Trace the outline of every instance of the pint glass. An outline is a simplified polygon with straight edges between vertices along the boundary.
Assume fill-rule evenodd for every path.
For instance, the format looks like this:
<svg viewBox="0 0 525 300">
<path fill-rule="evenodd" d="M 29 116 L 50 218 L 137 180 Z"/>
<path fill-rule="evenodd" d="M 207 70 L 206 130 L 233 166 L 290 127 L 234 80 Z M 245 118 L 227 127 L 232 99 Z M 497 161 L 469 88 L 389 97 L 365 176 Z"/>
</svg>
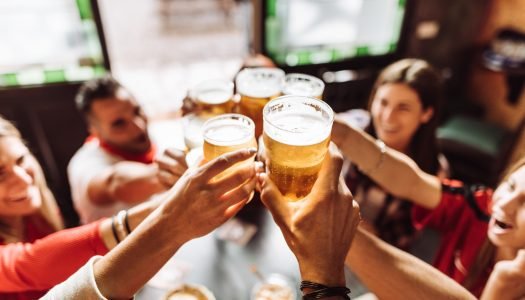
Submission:
<svg viewBox="0 0 525 300">
<path fill-rule="evenodd" d="M 231 81 L 223 80 L 208 80 L 202 82 L 190 90 L 190 96 L 195 103 L 199 114 L 211 116 L 223 114 L 232 112 L 234 104 L 233 99 L 233 84 Z"/>
<path fill-rule="evenodd" d="M 285 73 L 281 70 L 276 68 L 249 68 L 241 71 L 236 78 L 236 88 L 241 97 L 239 105 L 240 113 L 247 116 L 253 120 L 255 124 L 255 136 L 258 137 L 262 134 L 263 120 L 262 115 L 262 111 L 265 104 L 272 99 L 280 96 L 281 91 L 281 87 Z"/>
<path fill-rule="evenodd" d="M 322 96 L 325 86 L 323 81 L 316 77 L 305 74 L 296 73 L 286 74 L 283 84 L 282 91 L 283 95 L 294 95 L 301 96 L 314 97 L 322 100 Z"/>
<path fill-rule="evenodd" d="M 263 138 L 267 159 L 267 168 L 269 176 L 288 200 L 293 201 L 303 198 L 311 191 L 313 185 L 316 180 L 330 141 L 331 129 L 334 117 L 334 113 L 328 104 L 315 98 L 300 96 L 283 96 L 270 101 L 264 108 L 263 114 L 264 118 L 264 131 Z"/>
<path fill-rule="evenodd" d="M 217 157 L 226 153 L 245 148 L 257 147 L 257 145 L 254 134 L 254 124 L 252 120 L 245 116 L 238 114 L 224 114 L 210 119 L 204 123 L 203 130 L 204 141 L 203 150 L 205 160 L 209 161 Z M 218 179 L 232 172 L 235 165 L 229 169 L 216 176 L 215 179 Z M 249 163 L 247 162 L 242 162 L 238 164 Z"/>
</svg>

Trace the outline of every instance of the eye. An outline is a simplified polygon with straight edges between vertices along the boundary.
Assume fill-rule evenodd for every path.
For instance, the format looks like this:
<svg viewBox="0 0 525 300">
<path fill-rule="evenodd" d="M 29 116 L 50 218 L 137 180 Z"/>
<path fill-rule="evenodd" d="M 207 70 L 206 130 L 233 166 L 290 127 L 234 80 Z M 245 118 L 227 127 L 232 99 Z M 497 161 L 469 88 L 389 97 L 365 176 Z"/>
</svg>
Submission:
<svg viewBox="0 0 525 300">
<path fill-rule="evenodd" d="M 15 161 L 16 165 L 20 166 L 23 165 L 26 160 L 26 158 L 27 154 L 23 154 L 25 155 L 22 155 Z"/>
<path fill-rule="evenodd" d="M 406 112 L 410 111 L 410 106 L 406 105 L 401 105 L 397 108 L 401 111 L 408 111 Z"/>
<path fill-rule="evenodd" d="M 111 123 L 111 126 L 114 128 L 119 129 L 125 127 L 126 123 L 126 122 L 127 121 L 122 118 L 118 119 L 117 119 Z"/>
<path fill-rule="evenodd" d="M 514 191 L 516 187 L 516 185 L 515 181 L 511 178 L 509 179 L 508 179 L 506 183 L 507 183 L 507 188 L 508 186 L 509 191 Z"/>
</svg>

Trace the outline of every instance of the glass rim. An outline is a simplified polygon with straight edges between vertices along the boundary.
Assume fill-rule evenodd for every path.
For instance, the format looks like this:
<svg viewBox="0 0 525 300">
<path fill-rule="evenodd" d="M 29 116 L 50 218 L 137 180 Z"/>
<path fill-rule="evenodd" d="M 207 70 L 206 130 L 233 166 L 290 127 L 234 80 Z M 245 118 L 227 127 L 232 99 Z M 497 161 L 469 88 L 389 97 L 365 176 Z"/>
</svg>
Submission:
<svg viewBox="0 0 525 300">
<path fill-rule="evenodd" d="M 331 125 L 333 124 L 335 118 L 335 114 L 332 108 L 325 102 L 316 98 L 308 96 L 290 95 L 285 95 L 273 99 L 268 102 L 263 109 L 263 123 L 267 123 L 273 127 L 286 132 L 293 133 L 297 133 L 297 132 L 281 128 L 275 124 L 268 120 L 267 115 L 269 113 L 270 107 L 274 105 L 279 102 L 296 101 L 301 101 L 305 100 L 315 105 L 319 105 L 323 109 L 329 114 L 329 119 L 327 123 Z M 298 100 L 293 100 L 294 97 Z"/>
<path fill-rule="evenodd" d="M 231 95 L 232 98 L 234 94 L 234 83 L 230 80 L 218 78 L 214 78 L 216 79 L 208 79 L 201 81 L 196 85 L 192 87 L 189 91 L 189 96 L 195 100 L 199 100 L 198 97 L 197 97 L 200 91 L 206 89 L 206 87 L 213 87 L 213 83 L 217 83 L 225 86 L 224 90 L 227 90 Z"/>
<path fill-rule="evenodd" d="M 284 76 L 284 81 L 285 83 L 287 79 L 294 78 L 303 78 L 319 84 L 320 86 L 324 86 L 325 84 L 321 79 L 312 75 L 301 73 L 289 73 Z"/>
<path fill-rule="evenodd" d="M 253 120 L 245 115 L 233 113 L 229 113 L 227 114 L 223 114 L 213 117 L 209 119 L 203 124 L 202 128 L 202 132 L 203 140 L 218 145 L 215 143 L 224 143 L 224 141 L 211 138 L 207 137 L 206 132 L 208 131 L 210 124 L 219 121 L 223 119 L 238 120 L 242 120 L 242 124 L 246 125 L 251 134 L 249 137 L 237 139 L 232 141 L 232 142 L 248 140 L 255 136 L 255 124 Z M 246 123 L 243 122 L 246 121 Z"/>
<path fill-rule="evenodd" d="M 282 69 L 278 68 L 258 67 L 253 68 L 246 68 L 242 70 L 236 75 L 235 80 L 236 89 L 239 94 L 254 98 L 265 98 L 273 96 L 277 93 L 281 93 L 283 80 L 286 74 Z M 255 93 L 247 92 L 246 84 L 241 82 L 245 79 L 249 78 L 253 74 L 269 74 L 275 77 L 275 82 L 276 84 L 275 89 L 269 89 L 268 95 L 264 94 L 264 96 Z"/>
</svg>

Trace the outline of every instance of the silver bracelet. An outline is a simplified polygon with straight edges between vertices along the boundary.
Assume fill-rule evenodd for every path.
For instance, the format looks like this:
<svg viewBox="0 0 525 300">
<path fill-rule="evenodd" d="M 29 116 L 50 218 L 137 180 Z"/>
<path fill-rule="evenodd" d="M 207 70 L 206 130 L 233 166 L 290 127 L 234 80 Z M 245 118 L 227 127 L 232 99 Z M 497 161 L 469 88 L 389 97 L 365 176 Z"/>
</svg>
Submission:
<svg viewBox="0 0 525 300">
<path fill-rule="evenodd" d="M 126 210 L 122 210 L 118 212 L 116 216 L 117 230 L 118 233 L 121 241 L 125 239 L 129 233 L 127 231 L 125 225 L 125 220 L 127 213 L 127 211 Z"/>
<path fill-rule="evenodd" d="M 387 150 L 387 146 L 386 145 L 382 140 L 376 138 L 375 143 L 379 148 L 380 152 L 380 156 L 379 159 L 374 167 L 368 170 L 364 170 L 360 168 L 361 171 L 366 174 L 369 175 L 381 168 L 382 165 L 385 159 L 385 155 Z"/>
</svg>

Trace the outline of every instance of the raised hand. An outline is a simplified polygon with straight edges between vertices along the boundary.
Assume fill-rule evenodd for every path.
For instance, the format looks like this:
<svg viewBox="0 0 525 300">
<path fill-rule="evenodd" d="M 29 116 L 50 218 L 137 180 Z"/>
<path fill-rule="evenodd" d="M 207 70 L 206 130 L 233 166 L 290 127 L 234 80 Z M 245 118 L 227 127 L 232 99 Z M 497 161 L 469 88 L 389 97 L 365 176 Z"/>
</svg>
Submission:
<svg viewBox="0 0 525 300">
<path fill-rule="evenodd" d="M 259 178 L 262 188 L 262 200 L 271 212 L 274 219 L 280 228 L 288 245 L 298 260 L 303 280 L 311 281 L 330 286 L 345 286 L 344 262 L 360 220 L 358 204 L 353 200 L 352 195 L 340 177 L 343 160 L 341 155 L 335 146 L 331 144 L 316 182 L 310 194 L 300 201 L 294 202 L 288 202 L 266 174 L 260 174 Z"/>
</svg>

